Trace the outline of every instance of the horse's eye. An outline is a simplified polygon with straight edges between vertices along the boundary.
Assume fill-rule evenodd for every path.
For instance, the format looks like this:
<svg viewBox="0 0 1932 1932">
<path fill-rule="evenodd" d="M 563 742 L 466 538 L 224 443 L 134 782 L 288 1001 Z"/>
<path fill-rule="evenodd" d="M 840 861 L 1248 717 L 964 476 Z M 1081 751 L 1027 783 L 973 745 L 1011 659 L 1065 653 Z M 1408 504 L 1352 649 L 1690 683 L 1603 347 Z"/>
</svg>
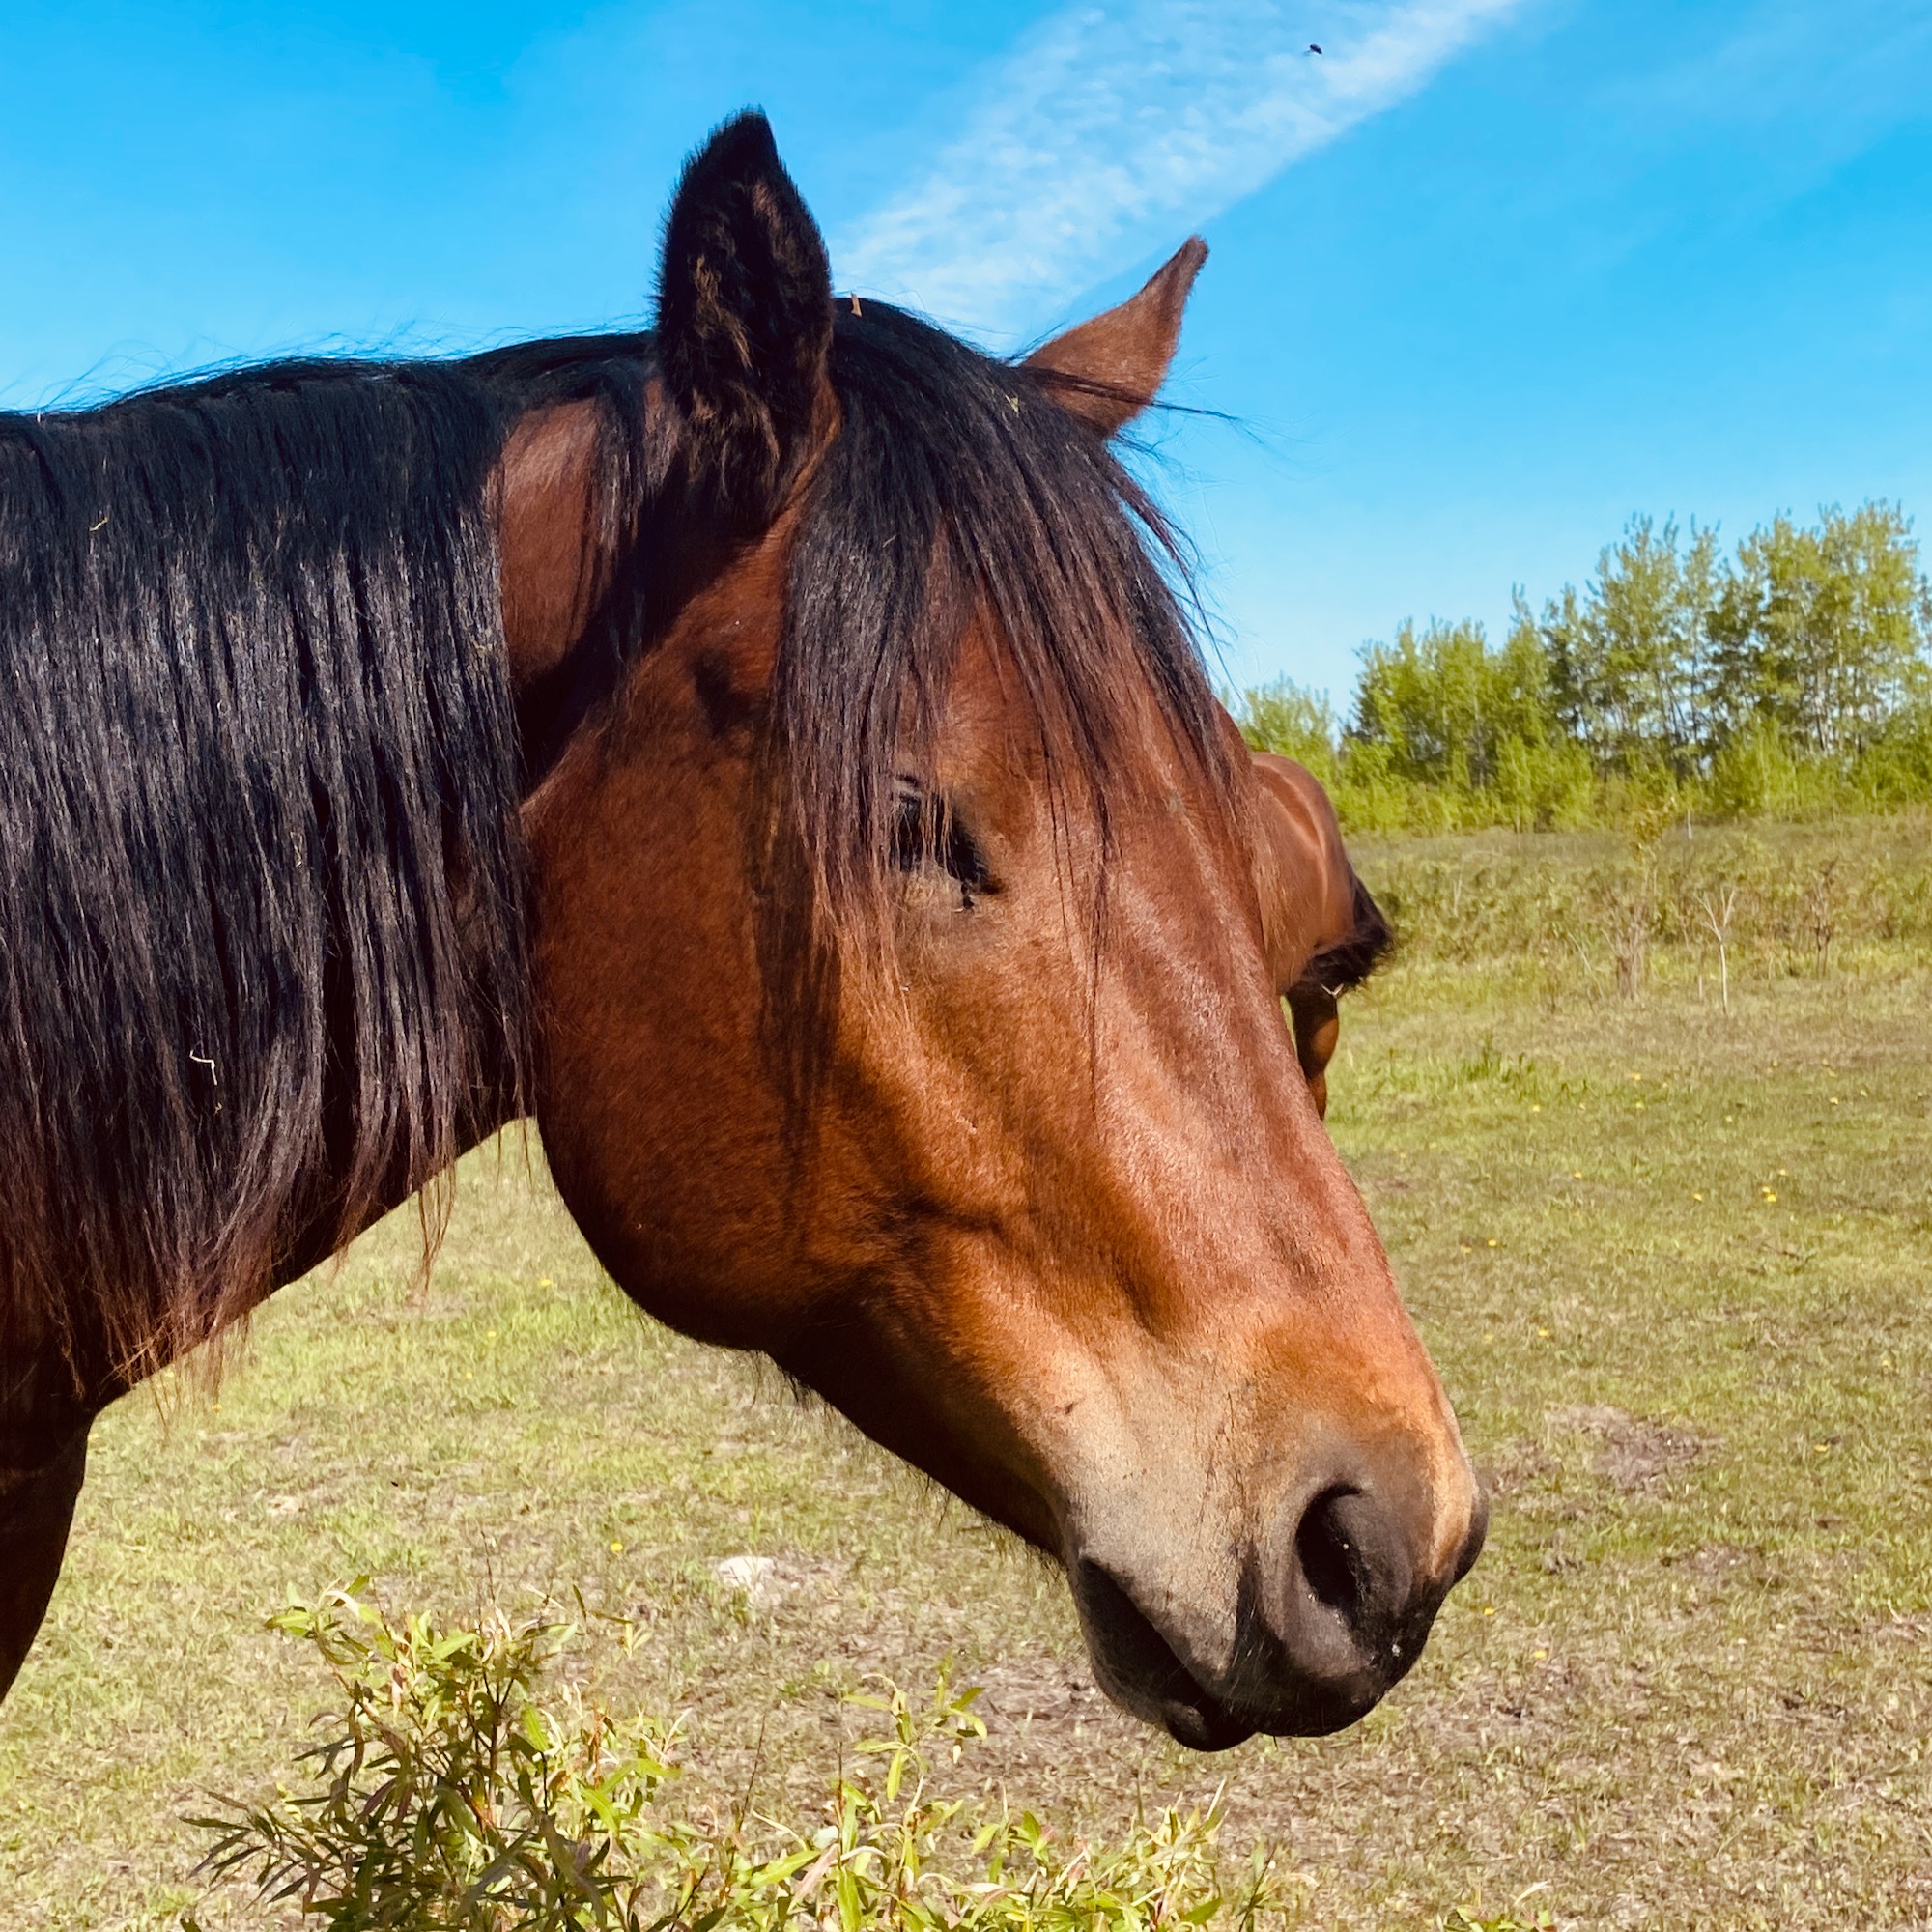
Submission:
<svg viewBox="0 0 1932 1932">
<path fill-rule="evenodd" d="M 900 780 L 895 789 L 894 830 L 895 860 L 901 871 L 916 872 L 934 866 L 958 883 L 965 905 L 970 906 L 976 894 L 986 891 L 990 883 L 990 871 L 983 853 L 948 801 L 910 781 Z"/>
</svg>

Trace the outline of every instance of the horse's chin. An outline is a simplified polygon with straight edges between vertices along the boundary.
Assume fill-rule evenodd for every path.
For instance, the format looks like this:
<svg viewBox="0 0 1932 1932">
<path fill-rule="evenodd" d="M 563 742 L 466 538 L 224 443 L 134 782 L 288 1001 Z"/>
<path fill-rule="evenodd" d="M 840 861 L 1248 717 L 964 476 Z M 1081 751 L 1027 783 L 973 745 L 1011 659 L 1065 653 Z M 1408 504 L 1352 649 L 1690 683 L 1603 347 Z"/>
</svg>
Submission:
<svg viewBox="0 0 1932 1932">
<path fill-rule="evenodd" d="M 1164 1699 L 1155 1719 L 1177 1742 L 1195 1751 L 1207 1753 L 1230 1749 L 1256 1735 L 1255 1725 L 1221 1704 L 1196 1686 L 1187 1696 Z"/>
<path fill-rule="evenodd" d="M 1265 1710 L 1232 1701 L 1204 1685 L 1117 1579 L 1100 1566 L 1083 1562 L 1075 1566 L 1073 1588 L 1097 1683 L 1112 1701 L 1138 1719 L 1165 1729 L 1178 1743 L 1202 1753 L 1228 1749 L 1260 1733 L 1283 1736 L 1326 1736 L 1358 1720 L 1378 1701 L 1381 1688 L 1299 1685 L 1286 1697 L 1271 1698 Z"/>
<path fill-rule="evenodd" d="M 1074 1588 L 1096 1679 L 1111 1699 L 1134 1716 L 1163 1728 L 1180 1744 L 1201 1752 L 1227 1749 L 1253 1736 L 1258 1726 L 1238 1716 L 1202 1685 L 1119 1582 L 1106 1570 L 1083 1562 L 1075 1574 Z"/>
</svg>

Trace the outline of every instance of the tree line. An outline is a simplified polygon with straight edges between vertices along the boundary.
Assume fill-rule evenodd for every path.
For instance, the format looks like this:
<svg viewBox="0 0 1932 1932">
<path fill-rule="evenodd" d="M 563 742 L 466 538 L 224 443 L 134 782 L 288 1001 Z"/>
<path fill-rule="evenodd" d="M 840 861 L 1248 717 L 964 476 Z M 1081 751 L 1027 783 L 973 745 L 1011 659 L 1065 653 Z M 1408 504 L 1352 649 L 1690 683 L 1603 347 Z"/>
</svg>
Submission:
<svg viewBox="0 0 1932 1932">
<path fill-rule="evenodd" d="M 1907 515 L 1876 500 L 1848 513 L 1830 507 L 1808 527 L 1781 515 L 1722 553 L 1714 530 L 1638 516 L 1601 553 L 1595 577 L 1533 609 L 1518 589 L 1507 637 L 1496 646 L 1477 621 L 1402 623 L 1391 641 L 1366 643 L 1350 711 L 1339 717 L 1327 696 L 1286 681 L 1243 693 L 1236 708 L 1250 743 L 1300 758 L 1332 789 L 1346 825 L 1361 830 L 1447 830 L 1481 826 L 1565 827 L 1671 814 L 1800 816 L 1932 802 L 1932 592 Z"/>
</svg>

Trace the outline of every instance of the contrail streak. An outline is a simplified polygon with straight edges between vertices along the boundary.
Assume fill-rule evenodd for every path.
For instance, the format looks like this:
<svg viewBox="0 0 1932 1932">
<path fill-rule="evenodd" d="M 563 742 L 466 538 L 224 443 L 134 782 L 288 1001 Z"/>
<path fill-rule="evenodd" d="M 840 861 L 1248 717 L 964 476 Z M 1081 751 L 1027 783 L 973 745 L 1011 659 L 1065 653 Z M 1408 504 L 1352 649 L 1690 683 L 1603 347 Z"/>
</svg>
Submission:
<svg viewBox="0 0 1932 1932">
<path fill-rule="evenodd" d="M 836 238 L 834 255 L 843 282 L 920 305 L 936 316 L 1016 331 L 1037 326 L 1080 289 L 1215 214 L 1359 123 L 1419 90 L 1443 64 L 1523 3 L 1512 0 L 1138 0 L 1138 4 L 1069 7 L 1050 16 L 981 72 L 962 125 L 925 174 Z"/>
</svg>

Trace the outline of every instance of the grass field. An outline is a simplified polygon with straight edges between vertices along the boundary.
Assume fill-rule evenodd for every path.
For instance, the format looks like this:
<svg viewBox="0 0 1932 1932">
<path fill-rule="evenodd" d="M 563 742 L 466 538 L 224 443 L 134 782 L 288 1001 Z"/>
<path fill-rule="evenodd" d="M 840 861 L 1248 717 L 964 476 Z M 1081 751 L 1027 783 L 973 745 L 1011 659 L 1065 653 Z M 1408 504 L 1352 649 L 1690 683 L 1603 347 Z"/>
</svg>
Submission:
<svg viewBox="0 0 1932 1932">
<path fill-rule="evenodd" d="M 1446 1608 L 1423 1664 L 1364 1725 L 1343 1737 L 1193 1759 L 1113 1714 L 1091 1690 L 1060 1582 L 745 1363 L 680 1343 L 631 1315 L 515 1152 L 469 1164 L 446 1251 L 426 1292 L 409 1283 L 416 1228 L 407 1214 L 370 1235 L 338 1271 L 278 1296 L 218 1394 L 132 1398 L 99 1424 L 69 1568 L 40 1647 L 0 1718 L 0 1928 L 13 1932 L 166 1924 L 189 1899 L 198 1793 L 270 1790 L 324 1690 L 302 1657 L 259 1628 L 286 1596 L 373 1571 L 386 1598 L 462 1612 L 578 1586 L 597 1618 L 574 1663 L 606 1703 L 689 1711 L 694 1794 L 754 1792 L 769 1806 L 820 1785 L 855 1724 L 838 1697 L 873 1670 L 921 1685 L 948 1654 L 989 1693 L 980 1772 L 1065 1829 L 1119 1827 L 1136 1804 L 1230 1781 L 1230 1836 L 1274 1838 L 1312 1926 L 1423 1928 L 1458 1903 L 1493 1912 L 1527 1889 L 1563 1922 L 1593 1926 L 1932 1926 L 1932 947 L 1909 915 L 1929 827 L 1908 822 L 1772 836 L 1697 834 L 1697 875 L 1758 881 L 1729 954 L 1731 1016 L 1720 1009 L 1714 951 L 1659 910 L 1656 946 L 1624 998 L 1612 966 L 1621 880 L 1678 878 L 1690 855 L 1630 862 L 1607 842 L 1492 840 L 1363 849 L 1417 939 L 1409 954 L 1348 1006 L 1330 1125 L 1370 1201 L 1497 1503 L 1488 1555 Z M 741 1552 L 777 1559 L 769 1602 L 727 1590 L 712 1566 Z M 1820 946 L 1817 877 L 1847 895 Z M 208 1924 L 260 1924 L 237 1899 Z M 1456 943 L 1480 914 L 1492 944 Z"/>
</svg>

